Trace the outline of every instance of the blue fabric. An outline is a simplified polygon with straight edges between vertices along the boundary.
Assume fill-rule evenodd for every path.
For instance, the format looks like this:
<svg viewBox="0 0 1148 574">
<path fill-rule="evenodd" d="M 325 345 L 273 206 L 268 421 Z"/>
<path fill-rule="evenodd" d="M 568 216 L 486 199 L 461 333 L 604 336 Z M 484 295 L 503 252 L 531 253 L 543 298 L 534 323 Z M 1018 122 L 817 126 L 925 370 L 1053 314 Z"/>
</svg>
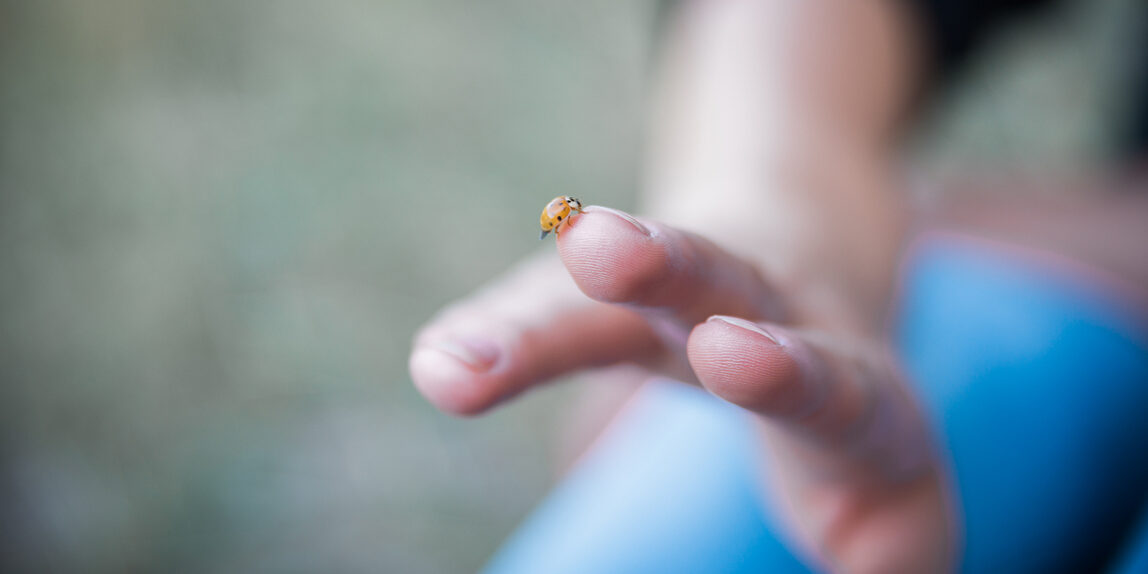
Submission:
<svg viewBox="0 0 1148 574">
<path fill-rule="evenodd" d="M 1112 570 L 1113 574 L 1142 574 L 1148 571 L 1148 505 L 1141 509 L 1139 523 L 1132 535 L 1127 541 L 1125 550 Z"/>
<path fill-rule="evenodd" d="M 965 523 L 964 572 L 1100 571 L 1111 558 L 1143 505 L 1148 467 L 1144 440 L 1148 435 L 1148 355 L 1134 311 L 1098 287 L 1060 271 L 1012 257 L 958 245 L 935 244 L 912 266 L 904 300 L 900 347 L 908 372 L 914 377 L 951 456 Z"/>
<path fill-rule="evenodd" d="M 745 413 L 697 389 L 679 383 L 663 382 L 647 385 L 628 412 L 611 427 L 575 472 L 556 488 L 487 567 L 488 573 L 598 574 L 728 572 L 806 572 L 771 532 L 760 487 L 757 438 Z"/>
<path fill-rule="evenodd" d="M 1025 259 L 958 242 L 936 242 L 920 250 L 906 268 L 897 340 L 905 367 L 931 417 L 940 445 L 950 456 L 965 531 L 963 572 L 1137 571 L 1148 563 L 1148 515 L 1144 515 L 1148 478 L 1148 356 L 1143 317 L 1103 289 Z M 598 444 L 489 563 L 488 573 L 637 572 L 801 572 L 807 570 L 779 539 L 770 505 L 760 493 L 761 450 L 745 413 L 684 385 L 658 384 L 647 388 Z"/>
</svg>

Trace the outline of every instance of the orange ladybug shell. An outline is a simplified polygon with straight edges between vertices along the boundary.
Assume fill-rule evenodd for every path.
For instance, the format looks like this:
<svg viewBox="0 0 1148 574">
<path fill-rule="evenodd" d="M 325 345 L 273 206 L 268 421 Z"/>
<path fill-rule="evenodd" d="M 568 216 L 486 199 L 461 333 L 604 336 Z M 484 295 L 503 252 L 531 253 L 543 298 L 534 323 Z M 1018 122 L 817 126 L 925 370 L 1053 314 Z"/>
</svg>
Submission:
<svg viewBox="0 0 1148 574">
<path fill-rule="evenodd" d="M 539 239 L 544 239 L 549 232 L 553 231 L 557 234 L 561 226 L 566 223 L 573 214 L 582 212 L 581 202 L 576 198 L 569 196 L 559 196 L 550 201 L 543 210 L 540 217 L 541 234 Z"/>
</svg>

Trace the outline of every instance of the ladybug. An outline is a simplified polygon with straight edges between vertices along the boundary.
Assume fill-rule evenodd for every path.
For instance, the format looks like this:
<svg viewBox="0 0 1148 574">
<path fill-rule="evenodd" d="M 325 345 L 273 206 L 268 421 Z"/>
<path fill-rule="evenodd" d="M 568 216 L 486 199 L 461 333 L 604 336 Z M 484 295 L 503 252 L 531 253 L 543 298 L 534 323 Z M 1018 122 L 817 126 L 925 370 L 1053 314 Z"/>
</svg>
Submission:
<svg viewBox="0 0 1148 574">
<path fill-rule="evenodd" d="M 543 239 L 552 231 L 557 235 L 561 226 L 568 221 L 572 217 L 574 213 L 582 213 L 583 211 L 581 202 L 576 198 L 569 196 L 560 196 L 550 201 L 541 213 L 540 221 L 541 229 L 540 240 Z"/>
</svg>

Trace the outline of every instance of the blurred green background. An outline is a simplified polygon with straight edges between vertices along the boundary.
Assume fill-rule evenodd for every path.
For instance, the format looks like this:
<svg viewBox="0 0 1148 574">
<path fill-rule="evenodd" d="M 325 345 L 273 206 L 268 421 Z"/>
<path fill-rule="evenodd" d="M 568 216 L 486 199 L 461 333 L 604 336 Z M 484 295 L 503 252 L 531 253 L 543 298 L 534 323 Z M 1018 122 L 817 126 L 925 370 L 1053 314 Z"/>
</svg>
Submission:
<svg viewBox="0 0 1148 574">
<path fill-rule="evenodd" d="M 552 483 L 560 408 L 575 390 L 570 385 L 537 393 L 485 419 L 459 421 L 433 411 L 412 388 L 405 369 L 410 337 L 428 315 L 537 248 L 537 213 L 549 198 L 564 193 L 623 208 L 634 207 L 656 16 L 654 2 L 275 0 L 57 0 L 0 3 L 0 497 L 4 570 L 47 572 L 471 572 L 478 567 Z M 919 144 L 925 166 L 1057 166 L 1086 162 L 1102 152 L 1114 73 L 1105 65 L 1126 0 L 1105 0 L 1032 25 L 995 49 L 935 114 Z"/>
</svg>

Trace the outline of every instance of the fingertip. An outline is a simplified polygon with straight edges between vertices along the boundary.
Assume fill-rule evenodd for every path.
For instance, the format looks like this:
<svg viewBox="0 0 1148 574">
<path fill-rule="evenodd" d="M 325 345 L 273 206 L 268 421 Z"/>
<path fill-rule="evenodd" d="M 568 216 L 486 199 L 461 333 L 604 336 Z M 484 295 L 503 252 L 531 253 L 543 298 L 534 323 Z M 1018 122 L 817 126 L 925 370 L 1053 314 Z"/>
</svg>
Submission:
<svg viewBox="0 0 1148 574">
<path fill-rule="evenodd" d="M 581 290 L 592 299 L 609 303 L 625 303 L 637 300 L 662 283 L 670 268 L 667 264 L 667 250 L 664 243 L 653 240 L 655 232 L 631 215 L 605 207 L 590 207 L 566 228 L 559 239 L 559 254 L 570 275 Z"/>
<path fill-rule="evenodd" d="M 789 415 L 801 411 L 810 399 L 809 387 L 803 384 L 802 367 L 789 348 L 782 344 L 776 329 L 766 330 L 759 325 L 736 317 L 716 316 L 694 327 L 687 344 L 687 352 L 690 363 L 703 387 L 720 398 L 747 409 L 766 415 Z"/>
<path fill-rule="evenodd" d="M 474 365 L 468 363 L 450 350 L 437 347 L 419 347 L 412 351 L 409 361 L 409 371 L 415 385 L 422 395 L 438 409 L 453 415 L 467 417 L 481 414 L 496 404 L 502 395 L 496 387 L 487 383 L 483 374 L 476 372 Z"/>
</svg>

